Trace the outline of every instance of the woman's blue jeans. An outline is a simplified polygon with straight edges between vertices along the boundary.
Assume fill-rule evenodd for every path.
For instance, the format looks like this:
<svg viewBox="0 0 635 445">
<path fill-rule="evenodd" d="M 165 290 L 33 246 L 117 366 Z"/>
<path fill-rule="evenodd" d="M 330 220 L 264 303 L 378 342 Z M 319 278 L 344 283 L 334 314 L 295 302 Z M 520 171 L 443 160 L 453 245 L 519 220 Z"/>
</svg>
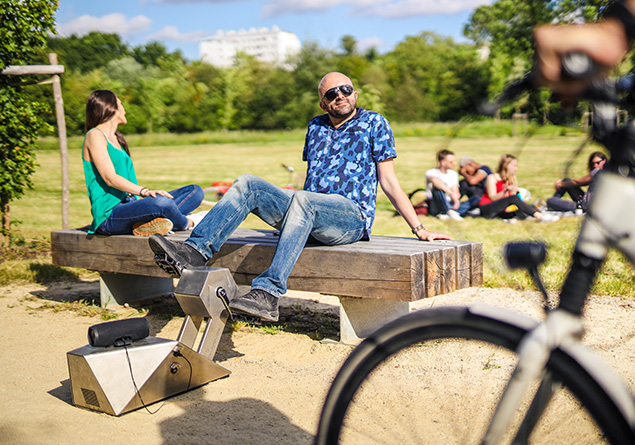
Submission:
<svg viewBox="0 0 635 445">
<path fill-rule="evenodd" d="M 99 227 L 96 232 L 100 234 L 112 235 L 132 233 L 133 224 L 147 222 L 160 216 L 173 222 L 174 230 L 186 230 L 188 223 L 186 216 L 200 206 L 205 194 L 199 185 L 189 185 L 170 191 L 173 199 L 162 196 L 139 198 L 127 197 L 123 202 L 114 207 L 111 214 Z"/>
<path fill-rule="evenodd" d="M 241 175 L 223 197 L 196 227 L 185 243 L 192 246 L 207 258 L 211 258 L 221 247 L 247 216 L 252 213 L 280 232 L 277 248 L 270 267 L 252 281 L 252 288 L 263 290 L 277 297 L 285 293 L 287 280 L 308 239 L 327 245 L 347 244 L 360 240 L 365 233 L 365 218 L 357 204 L 348 198 L 335 194 L 325 194 L 303 191 L 294 191 L 281 188 L 253 175 Z"/>
</svg>

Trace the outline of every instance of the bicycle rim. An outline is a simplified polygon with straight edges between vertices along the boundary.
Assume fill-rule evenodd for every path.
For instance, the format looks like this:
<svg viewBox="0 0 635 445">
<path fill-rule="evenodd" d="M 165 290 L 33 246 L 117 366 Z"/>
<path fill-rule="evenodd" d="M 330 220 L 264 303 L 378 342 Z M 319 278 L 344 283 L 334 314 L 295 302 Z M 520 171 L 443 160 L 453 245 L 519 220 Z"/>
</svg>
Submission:
<svg viewBox="0 0 635 445">
<path fill-rule="evenodd" d="M 520 340 L 536 323 L 527 319 L 510 321 L 473 313 L 466 307 L 440 307 L 411 314 L 382 328 L 355 349 L 336 377 L 325 402 L 316 440 L 317 444 L 429 443 L 460 444 L 480 443 L 498 400 L 517 362 L 514 351 Z M 548 369 L 555 381 L 564 385 L 554 395 L 530 436 L 530 443 L 593 443 L 630 441 L 628 425 L 617 431 L 622 416 L 611 400 L 576 361 L 563 351 L 556 350 L 549 361 Z M 506 440 L 510 444 L 533 395 L 534 388 L 522 405 Z M 583 406 L 599 405 L 589 413 Z"/>
</svg>

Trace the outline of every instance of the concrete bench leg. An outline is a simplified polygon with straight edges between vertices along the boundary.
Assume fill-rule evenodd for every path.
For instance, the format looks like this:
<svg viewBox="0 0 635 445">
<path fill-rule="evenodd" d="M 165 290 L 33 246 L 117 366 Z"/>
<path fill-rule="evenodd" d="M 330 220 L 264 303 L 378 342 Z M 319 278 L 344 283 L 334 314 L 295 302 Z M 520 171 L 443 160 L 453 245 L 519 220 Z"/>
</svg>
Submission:
<svg viewBox="0 0 635 445">
<path fill-rule="evenodd" d="M 166 277 L 150 277 L 141 275 L 109 273 L 102 272 L 100 275 L 100 293 L 101 307 L 107 307 L 117 305 L 121 305 L 145 298 L 173 293 L 174 289 L 173 279 Z"/>
<path fill-rule="evenodd" d="M 409 313 L 410 309 L 410 303 L 405 301 L 376 300 L 368 298 L 340 297 L 340 342 L 347 344 L 356 344 L 369 335 L 384 324 Z"/>
</svg>

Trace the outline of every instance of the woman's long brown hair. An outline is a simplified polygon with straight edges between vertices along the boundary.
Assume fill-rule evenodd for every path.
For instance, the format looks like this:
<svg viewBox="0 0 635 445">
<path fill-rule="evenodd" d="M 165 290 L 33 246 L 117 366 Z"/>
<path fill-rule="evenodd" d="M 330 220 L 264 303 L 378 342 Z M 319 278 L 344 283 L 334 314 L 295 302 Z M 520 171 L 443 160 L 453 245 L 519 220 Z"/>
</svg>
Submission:
<svg viewBox="0 0 635 445">
<path fill-rule="evenodd" d="M 106 90 L 95 90 L 90 95 L 87 101 L 86 108 L 85 132 L 111 119 L 115 114 L 118 108 L 116 95 L 112 91 Z M 130 156 L 130 151 L 127 142 L 121 133 L 117 130 L 115 134 L 119 143 L 126 153 Z"/>
<path fill-rule="evenodd" d="M 515 175 L 510 175 L 508 169 L 509 164 L 517 158 L 510 154 L 505 154 L 501 156 L 497 170 L 503 182 L 507 184 L 517 184 Z"/>
</svg>

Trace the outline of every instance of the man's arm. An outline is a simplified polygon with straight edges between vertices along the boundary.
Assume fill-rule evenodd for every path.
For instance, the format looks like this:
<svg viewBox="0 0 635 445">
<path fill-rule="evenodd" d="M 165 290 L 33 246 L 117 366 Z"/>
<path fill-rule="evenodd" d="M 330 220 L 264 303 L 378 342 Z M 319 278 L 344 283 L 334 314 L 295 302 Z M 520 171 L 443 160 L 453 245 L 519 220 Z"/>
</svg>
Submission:
<svg viewBox="0 0 635 445">
<path fill-rule="evenodd" d="M 450 187 L 444 182 L 440 179 L 436 177 L 429 177 L 428 180 L 435 188 L 444 192 L 449 196 L 454 208 L 458 208 L 460 199 L 460 194 L 459 190 L 458 185 Z"/>
<path fill-rule="evenodd" d="M 459 171 L 470 185 L 475 185 L 479 183 L 484 180 L 487 176 L 487 174 L 484 170 L 480 169 L 477 169 L 475 173 L 473 175 L 469 174 L 465 169 L 463 171 Z"/>
<path fill-rule="evenodd" d="M 403 190 L 395 173 L 393 158 L 377 163 L 378 174 L 380 185 L 395 208 L 409 225 L 413 229 L 417 228 L 421 225 L 412 205 L 406 194 Z M 425 228 L 421 228 L 416 233 L 417 237 L 422 240 L 431 241 L 435 239 L 453 239 L 448 235 L 435 232 L 428 232 Z"/>
</svg>

